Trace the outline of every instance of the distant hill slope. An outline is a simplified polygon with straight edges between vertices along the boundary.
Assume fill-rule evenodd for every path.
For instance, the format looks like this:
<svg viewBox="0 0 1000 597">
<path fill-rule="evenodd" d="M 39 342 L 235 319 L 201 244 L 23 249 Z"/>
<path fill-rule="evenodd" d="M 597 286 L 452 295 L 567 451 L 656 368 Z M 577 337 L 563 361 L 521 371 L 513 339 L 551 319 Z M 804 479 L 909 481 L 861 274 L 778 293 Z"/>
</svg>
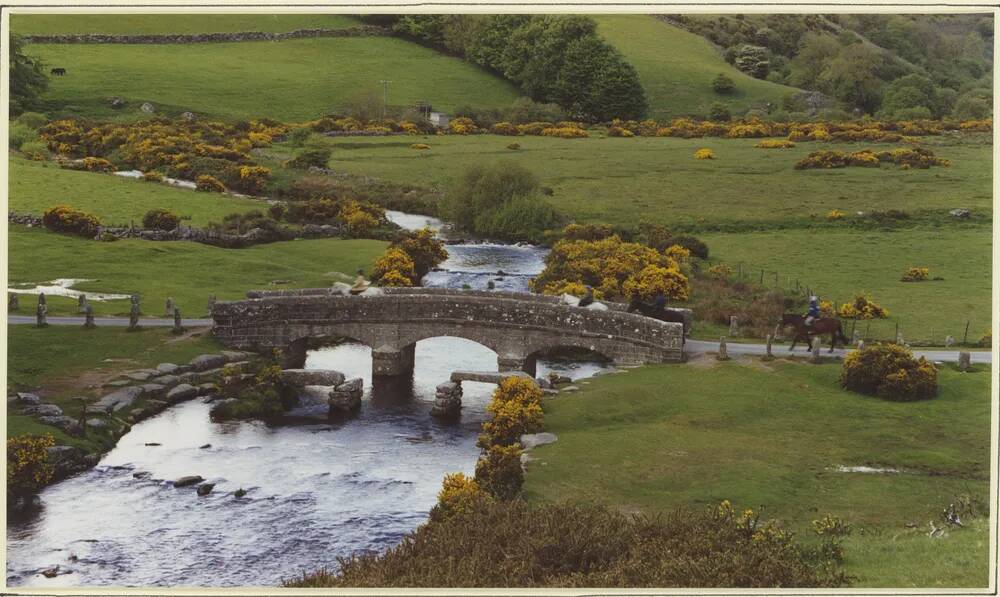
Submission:
<svg viewBox="0 0 1000 597">
<path fill-rule="evenodd" d="M 424 100 L 445 112 L 463 104 L 485 107 L 504 107 L 517 97 L 516 89 L 504 80 L 462 60 L 398 38 L 382 37 L 300 39 L 276 42 L 198 43 L 167 45 L 73 44 L 28 44 L 26 53 L 41 58 L 48 67 L 66 67 L 67 75 L 50 79 L 50 88 L 43 97 L 50 113 L 128 120 L 139 117 L 138 106 L 147 100 L 168 116 L 188 111 L 207 116 L 231 119 L 270 117 L 285 121 L 303 121 L 337 109 L 364 92 L 381 91 L 380 80 L 389 80 L 389 105 L 406 106 Z M 121 96 L 129 105 L 119 112 L 110 108 L 108 97 Z"/>
<path fill-rule="evenodd" d="M 351 16 L 331 14 L 322 15 L 294 14 L 269 15 L 265 14 L 169 14 L 161 15 L 139 14 L 91 14 L 69 15 L 41 14 L 36 15 L 14 14 L 11 18 L 11 33 L 26 35 L 92 34 L 109 34 L 113 35 L 222 33 L 252 31 L 281 32 L 303 29 L 340 29 L 361 25 L 359 21 Z"/>
<path fill-rule="evenodd" d="M 779 103 L 785 94 L 800 90 L 747 76 L 728 64 L 708 40 L 647 15 L 594 15 L 601 36 L 620 50 L 639 73 L 650 107 L 649 116 L 658 119 L 687 115 L 706 115 L 711 104 L 718 101 L 727 104 L 735 116 L 741 114 L 753 105 L 765 102 Z M 713 92 L 711 81 L 720 72 L 735 81 L 736 91 L 728 96 Z"/>
</svg>

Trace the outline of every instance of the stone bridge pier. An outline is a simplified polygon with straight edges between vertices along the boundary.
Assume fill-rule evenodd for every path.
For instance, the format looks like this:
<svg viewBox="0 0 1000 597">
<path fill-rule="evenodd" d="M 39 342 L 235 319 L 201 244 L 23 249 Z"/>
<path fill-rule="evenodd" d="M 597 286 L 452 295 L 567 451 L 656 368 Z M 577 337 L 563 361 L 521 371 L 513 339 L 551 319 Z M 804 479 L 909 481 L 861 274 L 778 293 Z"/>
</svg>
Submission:
<svg viewBox="0 0 1000 597">
<path fill-rule="evenodd" d="M 243 349 L 262 350 L 277 348 L 283 350 L 285 368 L 303 368 L 310 340 L 348 337 L 372 348 L 373 377 L 405 377 L 413 373 L 416 342 L 427 338 L 450 336 L 472 340 L 496 352 L 499 372 L 523 371 L 534 377 L 538 353 L 552 348 L 581 348 L 596 352 L 619 364 L 635 364 L 682 361 L 683 325 L 665 322 L 626 312 L 623 307 L 600 311 L 567 306 L 554 297 L 511 293 L 416 288 L 390 289 L 372 296 L 348 296 L 332 294 L 326 289 L 248 293 L 248 301 L 217 302 L 212 312 L 215 323 L 213 333 L 225 344 Z"/>
</svg>

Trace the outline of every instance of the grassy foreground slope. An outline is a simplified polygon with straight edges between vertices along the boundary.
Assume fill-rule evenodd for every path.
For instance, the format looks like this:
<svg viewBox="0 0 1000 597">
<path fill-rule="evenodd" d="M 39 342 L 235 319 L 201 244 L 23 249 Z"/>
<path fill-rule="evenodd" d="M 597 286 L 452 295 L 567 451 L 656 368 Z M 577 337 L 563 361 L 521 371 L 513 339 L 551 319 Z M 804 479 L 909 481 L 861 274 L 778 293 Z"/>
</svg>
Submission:
<svg viewBox="0 0 1000 597">
<path fill-rule="evenodd" d="M 711 104 L 718 101 L 727 104 L 734 114 L 741 114 L 754 104 L 769 102 L 779 105 L 783 96 L 800 90 L 748 76 L 727 63 L 709 41 L 702 37 L 665 23 L 649 15 L 593 15 L 600 35 L 619 50 L 637 70 L 650 107 L 649 118 L 664 119 L 686 115 L 707 115 Z M 731 95 L 721 95 L 713 92 L 711 82 L 720 72 L 734 80 L 736 89 Z"/>
<path fill-rule="evenodd" d="M 258 31 L 269 32 L 282 32 L 303 29 L 341 29 L 360 25 L 357 20 L 348 15 L 324 14 L 156 14 L 12 14 L 10 28 L 12 33 L 24 35 L 95 34 L 138 35 L 143 34 L 189 34 Z"/>
<path fill-rule="evenodd" d="M 301 39 L 269 42 L 144 45 L 101 44 L 97 45 L 28 45 L 26 51 L 49 65 L 67 68 L 66 76 L 52 78 L 44 98 L 50 105 L 50 112 L 116 119 L 137 119 L 139 104 L 149 101 L 163 114 L 174 115 L 184 111 L 226 119 L 248 119 L 269 117 L 284 121 L 305 121 L 331 111 L 367 90 L 375 90 L 383 79 L 393 81 L 389 89 L 390 105 L 412 105 L 421 100 L 430 101 L 437 109 L 448 111 L 461 104 L 489 107 L 506 106 L 517 97 L 516 89 L 508 83 L 464 61 L 400 39 L 387 37 Z M 106 98 L 119 95 L 130 105 L 121 111 L 111 109 Z"/>
<path fill-rule="evenodd" d="M 374 260 L 384 249 L 385 243 L 379 241 L 326 239 L 281 242 L 240 249 L 223 249 L 190 242 L 156 242 L 131 239 L 105 243 L 11 225 L 9 232 L 9 283 L 40 283 L 67 277 L 89 279 L 74 287 L 85 291 L 141 295 L 145 315 L 162 316 L 166 298 L 171 296 L 185 318 L 203 317 L 206 313 L 209 294 L 215 294 L 221 300 L 241 299 L 245 291 L 258 288 L 284 288 L 329 286 L 336 281 L 350 281 L 350 274 L 361 268 L 369 271 Z M 91 302 L 97 315 L 128 315 L 128 300 Z M 76 299 L 53 297 L 47 302 L 52 315 L 77 314 Z M 34 297 L 24 297 L 20 314 L 34 314 Z"/>
<path fill-rule="evenodd" d="M 94 214 L 105 224 L 127 224 L 132 220 L 138 225 L 147 211 L 156 208 L 166 208 L 181 216 L 185 225 L 202 227 L 210 221 L 221 222 L 223 216 L 235 212 L 266 209 L 264 202 L 211 193 L 201 193 L 190 190 L 115 176 L 61 169 L 53 163 L 32 161 L 12 156 L 9 161 L 9 195 L 8 210 L 19 213 L 42 214 L 45 210 L 59 204 L 65 204 Z"/>
<path fill-rule="evenodd" d="M 931 401 L 896 403 L 842 391 L 837 384 L 841 366 L 779 361 L 768 364 L 755 360 L 720 364 L 708 359 L 682 366 L 649 366 L 584 382 L 579 391 L 546 402 L 546 429 L 558 435 L 558 442 L 533 450 L 525 487 L 530 500 L 580 500 L 606 503 L 629 511 L 657 511 L 684 505 L 713 504 L 727 498 L 739 507 L 763 507 L 765 518 L 777 518 L 807 538 L 811 521 L 829 512 L 850 522 L 856 529 L 847 546 L 847 571 L 858 576 L 860 586 L 883 586 L 902 581 L 911 586 L 986 586 L 989 534 L 986 524 L 952 530 L 944 540 L 927 538 L 928 523 L 959 496 L 968 496 L 983 509 L 988 501 L 990 466 L 990 370 L 984 367 L 964 375 L 948 366 L 940 372 L 940 395 Z M 837 467 L 865 466 L 898 469 L 894 475 L 839 471 Z"/>
</svg>

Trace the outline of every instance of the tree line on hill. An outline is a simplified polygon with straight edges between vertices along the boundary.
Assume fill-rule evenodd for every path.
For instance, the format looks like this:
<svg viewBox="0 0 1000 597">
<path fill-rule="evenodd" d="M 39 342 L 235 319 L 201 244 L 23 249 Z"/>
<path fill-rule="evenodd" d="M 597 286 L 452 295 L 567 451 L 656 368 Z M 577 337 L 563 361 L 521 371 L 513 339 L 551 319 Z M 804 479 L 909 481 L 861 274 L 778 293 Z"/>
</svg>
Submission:
<svg viewBox="0 0 1000 597">
<path fill-rule="evenodd" d="M 360 18 L 368 22 L 389 27 L 399 35 L 462 57 L 471 62 L 495 72 L 517 85 L 524 94 L 536 102 L 559 104 L 571 119 L 591 122 L 606 121 L 616 118 L 635 119 L 645 116 L 647 103 L 637 72 L 615 48 L 599 37 L 593 18 L 577 15 L 369 15 Z"/>
<path fill-rule="evenodd" d="M 983 119 L 992 114 L 992 65 L 993 23 L 991 15 L 898 15 L 876 14 L 840 15 L 785 15 L 668 16 L 667 20 L 703 36 L 723 48 L 725 59 L 738 69 L 757 78 L 822 93 L 836 100 L 847 116 L 866 114 L 889 120 L 932 118 Z M 804 112 L 800 97 L 791 94 L 780 108 L 787 112 Z"/>
</svg>

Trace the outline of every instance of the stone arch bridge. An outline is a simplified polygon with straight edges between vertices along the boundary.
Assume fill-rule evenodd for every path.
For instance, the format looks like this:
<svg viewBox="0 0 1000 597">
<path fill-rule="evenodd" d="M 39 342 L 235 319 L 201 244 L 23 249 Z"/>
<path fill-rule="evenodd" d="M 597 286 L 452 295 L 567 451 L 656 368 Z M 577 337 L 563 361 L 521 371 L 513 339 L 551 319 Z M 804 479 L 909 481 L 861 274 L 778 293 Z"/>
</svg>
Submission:
<svg viewBox="0 0 1000 597">
<path fill-rule="evenodd" d="M 683 361 L 684 328 L 689 326 L 690 312 L 685 309 L 686 324 L 663 322 L 625 311 L 625 306 L 611 303 L 606 311 L 567 306 L 557 297 L 514 293 L 428 288 L 386 288 L 381 294 L 366 296 L 333 295 L 328 289 L 314 289 L 248 292 L 246 300 L 216 303 L 212 311 L 215 337 L 231 347 L 259 351 L 275 348 L 283 349 L 287 367 L 303 367 L 310 340 L 325 338 L 352 338 L 372 348 L 374 376 L 392 376 L 412 373 L 415 344 L 422 339 L 451 336 L 473 340 L 497 352 L 499 371 L 521 370 L 534 375 L 537 354 L 546 350 L 564 347 L 582 348 L 596 352 L 621 365 Z"/>
</svg>

